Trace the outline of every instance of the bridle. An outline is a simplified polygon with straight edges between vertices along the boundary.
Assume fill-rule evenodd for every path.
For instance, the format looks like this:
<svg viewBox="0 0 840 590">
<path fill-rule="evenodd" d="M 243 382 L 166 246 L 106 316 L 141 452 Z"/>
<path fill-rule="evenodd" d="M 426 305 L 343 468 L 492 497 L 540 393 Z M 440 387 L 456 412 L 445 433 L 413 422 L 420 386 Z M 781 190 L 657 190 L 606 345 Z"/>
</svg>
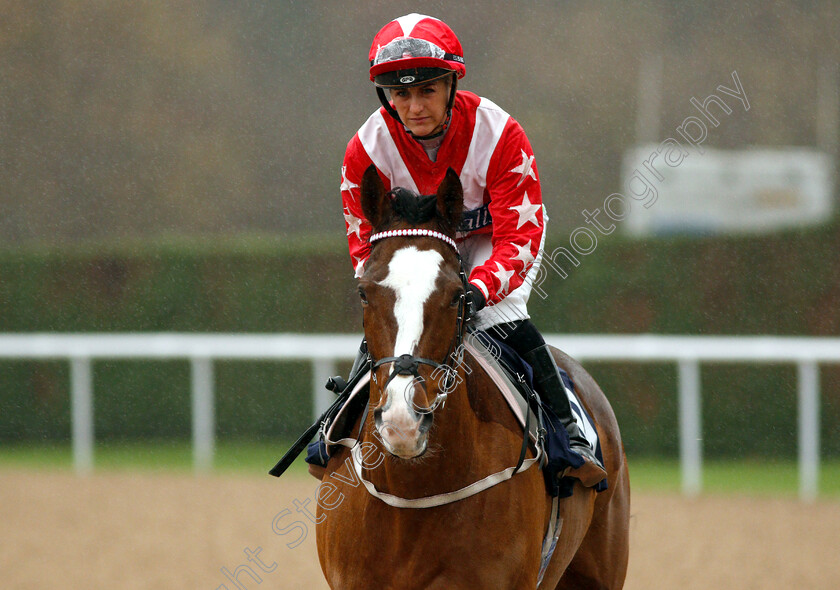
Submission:
<svg viewBox="0 0 840 590">
<path fill-rule="evenodd" d="M 382 387 L 384 391 L 392 380 L 399 375 L 413 376 L 415 380 L 424 381 L 419 373 L 419 366 L 423 364 L 433 367 L 435 373 L 439 370 L 443 372 L 441 387 L 430 405 L 425 408 L 418 408 L 413 404 L 414 410 L 421 414 L 430 414 L 445 404 L 447 397 L 457 382 L 457 367 L 462 364 L 464 349 L 462 344 L 465 327 L 465 301 L 467 289 L 467 278 L 454 239 L 438 231 L 419 228 L 410 228 L 384 231 L 372 234 L 369 238 L 372 247 L 375 241 L 393 237 L 432 237 L 444 242 L 454 249 L 459 265 L 459 276 L 463 286 L 463 290 L 459 298 L 456 331 L 453 341 L 442 362 L 409 354 L 387 357 L 376 360 L 372 358 L 371 377 L 377 386 L 376 369 L 388 363 L 393 363 L 393 367 Z M 447 362 L 451 357 L 454 361 L 455 368 Z"/>
<path fill-rule="evenodd" d="M 456 335 L 453 339 L 453 344 L 442 363 L 408 354 L 376 360 L 372 359 L 371 379 L 376 383 L 376 369 L 387 363 L 395 364 L 383 389 L 398 375 L 409 375 L 419 378 L 418 365 L 425 364 L 445 371 L 445 380 L 431 405 L 422 409 L 414 408 L 418 413 L 430 414 L 438 407 L 444 405 L 448 395 L 458 382 L 457 370 L 445 361 L 453 357 L 457 366 L 462 365 L 465 346 L 463 340 L 466 327 L 467 299 L 467 278 L 454 241 L 448 236 L 437 231 L 417 228 L 385 231 L 373 234 L 368 238 L 371 244 L 379 240 L 391 237 L 433 237 L 445 242 L 454 249 L 459 262 L 459 275 L 464 289 L 459 299 Z M 526 420 L 523 432 L 523 441 L 519 459 L 516 465 L 490 475 L 454 491 L 416 498 L 405 498 L 380 491 L 364 474 L 364 458 L 361 453 L 362 444 L 351 443 L 352 462 L 356 477 L 370 494 L 391 506 L 402 508 L 426 508 L 445 505 L 477 494 L 504 481 L 540 462 L 543 456 L 542 443 L 537 444 L 535 457 L 525 459 L 528 448 L 530 412 L 526 409 Z M 548 547 L 550 538 L 556 539 L 554 527 L 550 527 L 543 545 Z M 556 513 L 558 499 L 554 498 L 552 522 Z M 361 426 L 366 420 L 362 416 L 359 437 L 361 437 Z"/>
</svg>

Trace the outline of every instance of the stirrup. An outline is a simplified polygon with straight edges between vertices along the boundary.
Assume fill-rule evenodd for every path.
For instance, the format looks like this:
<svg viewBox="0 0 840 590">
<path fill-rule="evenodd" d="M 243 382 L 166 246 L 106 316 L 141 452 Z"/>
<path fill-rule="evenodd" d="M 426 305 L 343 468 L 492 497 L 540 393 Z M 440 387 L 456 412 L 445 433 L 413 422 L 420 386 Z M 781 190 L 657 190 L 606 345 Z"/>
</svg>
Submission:
<svg viewBox="0 0 840 590">
<path fill-rule="evenodd" d="M 579 479 L 581 483 L 584 487 L 593 487 L 607 477 L 606 471 L 587 444 L 585 450 L 578 445 L 570 445 L 571 450 L 577 453 L 583 458 L 584 464 L 578 468 L 570 468 L 563 473 L 563 477 L 571 477 Z"/>
<path fill-rule="evenodd" d="M 569 436 L 570 449 L 582 457 L 585 463 L 579 468 L 573 468 L 569 470 L 568 476 L 578 478 L 585 487 L 591 487 L 596 485 L 601 481 L 606 478 L 607 474 L 602 462 L 598 459 L 588 440 L 583 436 L 576 418 L 572 415 L 572 421 L 564 425 Z"/>
</svg>

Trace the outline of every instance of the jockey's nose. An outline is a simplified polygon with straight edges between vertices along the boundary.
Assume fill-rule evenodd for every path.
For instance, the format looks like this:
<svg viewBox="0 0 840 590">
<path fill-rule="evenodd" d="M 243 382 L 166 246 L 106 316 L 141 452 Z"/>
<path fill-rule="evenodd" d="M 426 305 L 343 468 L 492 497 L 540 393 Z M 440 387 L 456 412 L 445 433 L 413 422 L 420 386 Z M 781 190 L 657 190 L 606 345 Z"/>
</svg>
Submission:
<svg viewBox="0 0 840 590">
<path fill-rule="evenodd" d="M 411 100 L 409 110 L 412 114 L 418 114 L 422 112 L 425 106 L 424 101 L 418 97 L 412 96 L 410 100 Z"/>
</svg>

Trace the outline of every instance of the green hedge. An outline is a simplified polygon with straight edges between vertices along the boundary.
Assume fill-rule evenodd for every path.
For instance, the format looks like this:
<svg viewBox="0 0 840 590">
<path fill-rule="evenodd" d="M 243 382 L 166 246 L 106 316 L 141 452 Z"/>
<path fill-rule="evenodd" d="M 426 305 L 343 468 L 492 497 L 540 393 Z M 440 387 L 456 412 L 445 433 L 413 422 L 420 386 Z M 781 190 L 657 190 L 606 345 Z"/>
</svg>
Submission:
<svg viewBox="0 0 840 590">
<path fill-rule="evenodd" d="M 226 242 L 180 242 L 0 253 L 0 332 L 156 332 L 360 332 L 360 316 L 349 261 L 340 239 L 252 239 Z M 548 297 L 532 296 L 530 308 L 535 322 L 544 332 L 619 333 L 836 335 L 840 330 L 840 230 L 834 227 L 763 237 L 632 241 L 610 236 L 575 267 L 563 261 L 568 277 L 550 271 L 541 287 Z M 796 456 L 796 378 L 794 366 L 706 365 L 702 369 L 704 446 L 710 456 Z M 189 437 L 189 366 L 184 362 L 95 362 L 95 427 L 100 439 Z M 302 430 L 311 415 L 311 374 L 307 363 L 223 362 L 216 366 L 218 431 L 222 437 L 290 438 Z M 674 455 L 677 448 L 675 367 L 669 364 L 623 365 L 595 363 L 590 368 L 615 405 L 629 452 Z M 0 362 L 0 441 L 69 438 L 68 368 L 64 362 Z M 840 455 L 840 442 L 835 435 L 840 424 L 840 372 L 836 366 L 822 367 L 822 443 L 825 454 Z M 567 243 L 557 235 L 548 251 Z"/>
</svg>

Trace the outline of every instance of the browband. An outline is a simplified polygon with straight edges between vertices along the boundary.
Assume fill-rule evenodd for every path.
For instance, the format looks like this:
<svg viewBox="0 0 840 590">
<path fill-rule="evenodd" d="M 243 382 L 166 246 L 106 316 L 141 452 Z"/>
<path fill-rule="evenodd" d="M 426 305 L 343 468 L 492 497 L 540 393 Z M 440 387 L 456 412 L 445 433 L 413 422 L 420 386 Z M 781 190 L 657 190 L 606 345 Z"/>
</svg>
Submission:
<svg viewBox="0 0 840 590">
<path fill-rule="evenodd" d="M 448 236 L 440 232 L 432 230 L 415 228 L 409 229 L 401 229 L 384 231 L 370 235 L 368 239 L 370 243 L 382 239 L 392 237 L 433 237 L 444 241 L 457 251 L 457 247 L 455 241 Z"/>
</svg>

